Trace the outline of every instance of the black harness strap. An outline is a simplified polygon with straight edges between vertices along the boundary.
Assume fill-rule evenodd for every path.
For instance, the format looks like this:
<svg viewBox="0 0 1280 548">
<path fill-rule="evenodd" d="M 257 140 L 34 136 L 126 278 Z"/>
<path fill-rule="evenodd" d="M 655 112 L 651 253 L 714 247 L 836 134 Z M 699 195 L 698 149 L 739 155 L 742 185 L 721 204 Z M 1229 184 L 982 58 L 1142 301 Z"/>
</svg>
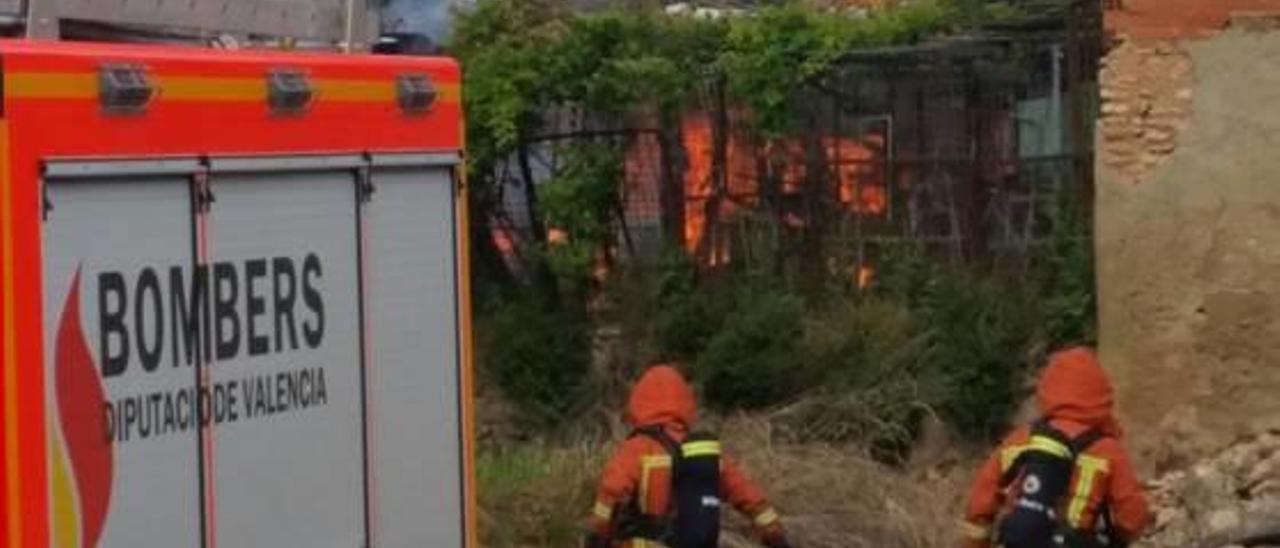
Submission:
<svg viewBox="0 0 1280 548">
<path fill-rule="evenodd" d="M 671 517 L 667 515 L 647 514 L 640 511 L 638 500 L 634 496 L 627 506 L 624 519 L 620 520 L 616 536 L 621 539 L 632 539 L 636 538 L 664 542 L 671 535 Z M 682 457 L 680 445 L 659 425 L 645 425 L 634 429 L 628 437 L 644 436 L 652 439 L 660 444 L 672 460 L 671 472 L 673 481 L 679 469 L 678 463 Z"/>
<path fill-rule="evenodd" d="M 660 425 L 647 425 L 638 427 L 631 433 L 630 437 L 641 436 L 641 435 L 657 441 L 671 457 L 673 462 L 672 471 L 678 468 L 675 464 L 682 456 L 682 452 L 679 444 L 672 438 L 666 432 Z"/>
<path fill-rule="evenodd" d="M 1073 455 L 1078 456 L 1082 454 L 1098 441 L 1105 437 L 1101 429 L 1092 427 L 1073 439 L 1068 444 L 1072 451 Z"/>
<path fill-rule="evenodd" d="M 1070 449 L 1073 461 L 1105 436 L 1101 429 L 1092 426 L 1074 438 L 1069 438 L 1051 425 L 1048 418 L 1041 418 L 1031 424 L 1030 435 L 1047 437 L 1059 442 Z M 1008 469 L 1004 470 L 1001 476 L 999 484 L 1001 488 L 1007 487 L 1019 476 L 1024 458 L 1028 453 L 1025 451 L 1018 455 Z"/>
</svg>

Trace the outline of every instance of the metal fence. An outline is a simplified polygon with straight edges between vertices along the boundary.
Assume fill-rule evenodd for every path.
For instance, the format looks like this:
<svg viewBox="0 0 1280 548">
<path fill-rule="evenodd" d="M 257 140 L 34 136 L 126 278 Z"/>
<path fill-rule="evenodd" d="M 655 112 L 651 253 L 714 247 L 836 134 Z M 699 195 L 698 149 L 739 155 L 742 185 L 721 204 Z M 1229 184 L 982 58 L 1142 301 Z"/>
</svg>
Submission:
<svg viewBox="0 0 1280 548">
<path fill-rule="evenodd" d="M 838 270 L 863 278 L 887 246 L 904 241 L 924 247 L 932 256 L 954 263 L 1023 264 L 1062 224 L 1090 227 L 1093 190 L 1093 131 L 1098 93 L 1097 72 L 1102 46 L 1101 3 L 1089 1 L 1063 4 L 1038 19 L 914 46 L 849 52 L 827 73 L 797 94 L 789 131 L 768 137 L 751 128 L 750 112 L 729 100 L 721 78 L 709 74 L 700 97 L 675 117 L 641 112 L 622 121 L 570 110 L 549 114 L 550 124 L 533 155 L 536 166 L 524 172 L 537 183 L 555 168 L 560 147 L 584 140 L 612 140 L 627 150 L 616 256 L 622 260 L 647 260 L 662 248 L 683 248 L 708 269 L 750 263 L 814 272 Z M 529 231 L 522 169 L 510 169 L 503 222 L 510 238 Z"/>
</svg>

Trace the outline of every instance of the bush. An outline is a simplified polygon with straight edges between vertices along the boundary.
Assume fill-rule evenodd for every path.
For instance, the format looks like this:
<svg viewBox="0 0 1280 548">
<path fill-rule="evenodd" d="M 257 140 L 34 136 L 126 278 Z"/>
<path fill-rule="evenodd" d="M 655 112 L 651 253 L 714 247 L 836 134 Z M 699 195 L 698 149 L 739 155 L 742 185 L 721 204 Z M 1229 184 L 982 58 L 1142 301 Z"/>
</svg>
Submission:
<svg viewBox="0 0 1280 548">
<path fill-rule="evenodd" d="M 756 291 L 746 288 L 739 293 L 734 311 L 727 318 L 722 328 L 711 337 L 697 364 L 695 373 L 708 403 L 720 409 L 757 409 L 779 404 L 795 396 L 806 387 L 806 361 L 801 352 L 802 323 L 805 312 L 804 302 L 796 296 L 779 291 Z"/>
<path fill-rule="evenodd" d="M 507 448 L 483 448 L 477 453 L 476 468 L 481 545 L 490 547 L 575 546 L 581 541 L 583 519 L 594 498 L 594 489 L 610 447 L 592 443 L 581 443 L 567 447 L 551 446 L 539 440 Z"/>
<path fill-rule="evenodd" d="M 1032 350 L 1038 343 L 1039 323 L 1033 303 L 1022 290 L 990 277 L 980 277 L 966 272 L 942 276 L 933 282 L 917 313 L 929 327 L 929 347 L 925 374 L 935 377 L 942 386 L 936 403 L 945 419 L 963 435 L 978 439 L 987 439 L 1004 428 L 1022 397 L 1021 388 Z"/>
<path fill-rule="evenodd" d="M 779 423 L 800 440 L 867 441 L 876 446 L 890 446 L 902 451 L 911 444 L 931 395 L 920 377 L 921 359 L 927 340 L 909 309 L 899 303 L 877 299 L 836 301 L 815 312 L 805 324 L 802 354 L 809 360 L 809 369 L 815 385 L 803 402 L 780 413 Z"/>
<path fill-rule="evenodd" d="M 1044 313 L 1044 320 L 1047 339 L 1056 346 L 1075 344 L 1095 344 L 1097 337 L 1097 329 L 1094 257 L 1091 236 L 1076 205 L 1064 199 L 1056 210 L 1048 245 L 1037 259 Z"/>
<path fill-rule="evenodd" d="M 590 368 L 591 356 L 590 325 L 581 313 L 565 310 L 553 304 L 526 297 L 520 297 L 495 311 L 486 336 L 485 373 L 492 376 L 507 398 L 518 404 L 528 417 L 543 423 L 552 423 L 567 416 L 580 401 Z"/>
<path fill-rule="evenodd" d="M 655 291 L 650 300 L 652 315 L 645 319 L 656 324 L 655 334 L 658 348 L 664 356 L 692 363 L 706 349 L 711 340 L 721 329 L 726 318 L 734 308 L 737 282 L 730 280 L 718 280 L 699 284 L 695 265 L 682 249 L 668 254 L 664 260 Z"/>
</svg>

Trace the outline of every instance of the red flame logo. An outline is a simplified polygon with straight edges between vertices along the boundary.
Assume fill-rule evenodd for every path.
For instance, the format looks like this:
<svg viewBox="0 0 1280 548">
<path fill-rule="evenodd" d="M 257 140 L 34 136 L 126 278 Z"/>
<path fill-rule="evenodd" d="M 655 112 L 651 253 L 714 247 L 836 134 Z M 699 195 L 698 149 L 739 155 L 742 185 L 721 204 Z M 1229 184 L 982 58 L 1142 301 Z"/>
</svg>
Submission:
<svg viewBox="0 0 1280 548">
<path fill-rule="evenodd" d="M 105 403 L 105 393 L 81 327 L 80 312 L 80 270 L 77 269 L 65 301 L 57 332 L 55 352 L 55 385 L 59 430 L 63 439 L 53 439 L 53 474 L 55 505 L 55 535 L 58 546 L 92 548 L 98 546 L 105 522 L 113 478 L 113 456 L 111 442 L 104 434 L 101 414 Z"/>
</svg>

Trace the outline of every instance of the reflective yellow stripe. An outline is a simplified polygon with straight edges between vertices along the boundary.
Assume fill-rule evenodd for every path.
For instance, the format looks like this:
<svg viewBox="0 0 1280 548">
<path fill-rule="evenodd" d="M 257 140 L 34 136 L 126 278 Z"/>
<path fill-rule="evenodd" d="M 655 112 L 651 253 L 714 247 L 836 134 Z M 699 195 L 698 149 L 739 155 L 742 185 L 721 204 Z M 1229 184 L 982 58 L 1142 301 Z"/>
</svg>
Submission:
<svg viewBox="0 0 1280 548">
<path fill-rule="evenodd" d="M 694 457 L 720 455 L 721 451 L 720 443 L 716 441 L 700 441 L 685 443 L 682 447 L 682 453 L 684 457 Z"/>
<path fill-rule="evenodd" d="M 761 528 L 771 526 L 779 520 L 779 516 L 775 510 L 771 508 L 769 508 L 757 515 L 753 521 L 756 526 Z"/>
<path fill-rule="evenodd" d="M 1008 447 L 1002 450 L 1000 455 L 1002 472 L 1008 470 L 1022 453 L 1028 450 L 1039 450 L 1063 458 L 1071 459 L 1071 451 L 1067 446 L 1051 438 L 1043 436 L 1032 436 L 1026 445 L 1017 445 Z"/>
<path fill-rule="evenodd" d="M 1073 496 L 1068 506 L 1067 519 L 1070 526 L 1077 529 L 1082 526 L 1081 522 L 1086 508 L 1092 493 L 1097 473 L 1107 473 L 1110 467 L 1107 460 L 1082 454 L 1077 460 L 1078 475 Z"/>
<path fill-rule="evenodd" d="M 649 491 L 649 481 L 652 470 L 663 468 L 671 468 L 671 457 L 667 455 L 652 455 L 642 457 L 641 462 L 641 482 L 638 501 L 639 501 L 639 509 L 642 513 L 646 513 L 650 511 L 648 507 Z"/>
<path fill-rule="evenodd" d="M 1027 447 L 1023 445 L 1007 447 L 1001 451 L 1001 468 L 1002 472 L 1007 471 L 1021 454 Z"/>
<path fill-rule="evenodd" d="M 1063 444 L 1051 438 L 1043 436 L 1033 436 L 1030 441 L 1027 447 L 1030 450 L 1038 450 L 1063 458 L 1070 459 L 1072 455 L 1070 448 Z"/>
<path fill-rule="evenodd" d="M 612 507 L 601 502 L 596 502 L 593 509 L 594 516 L 608 522 L 612 517 Z"/>
<path fill-rule="evenodd" d="M 989 527 L 971 522 L 963 521 L 961 526 L 964 537 L 971 540 L 984 540 L 990 537 L 991 532 Z"/>
</svg>

